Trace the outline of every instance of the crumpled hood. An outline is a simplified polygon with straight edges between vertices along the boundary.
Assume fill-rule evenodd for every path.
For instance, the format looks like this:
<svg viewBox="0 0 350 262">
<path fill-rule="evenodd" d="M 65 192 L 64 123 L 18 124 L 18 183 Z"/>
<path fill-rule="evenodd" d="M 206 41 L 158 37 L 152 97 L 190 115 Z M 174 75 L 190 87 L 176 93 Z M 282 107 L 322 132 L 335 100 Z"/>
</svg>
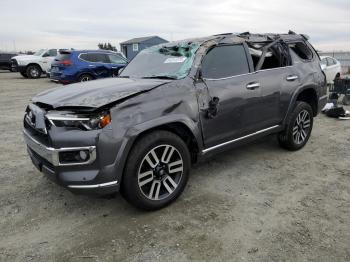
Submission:
<svg viewBox="0 0 350 262">
<path fill-rule="evenodd" d="M 32 100 L 35 103 L 43 103 L 51 106 L 55 109 L 62 107 L 73 107 L 98 108 L 135 94 L 142 92 L 147 91 L 171 81 L 172 80 L 146 79 L 113 78 L 105 78 L 107 79 L 97 80 L 86 82 L 73 84 L 45 91 L 35 96 Z"/>
</svg>

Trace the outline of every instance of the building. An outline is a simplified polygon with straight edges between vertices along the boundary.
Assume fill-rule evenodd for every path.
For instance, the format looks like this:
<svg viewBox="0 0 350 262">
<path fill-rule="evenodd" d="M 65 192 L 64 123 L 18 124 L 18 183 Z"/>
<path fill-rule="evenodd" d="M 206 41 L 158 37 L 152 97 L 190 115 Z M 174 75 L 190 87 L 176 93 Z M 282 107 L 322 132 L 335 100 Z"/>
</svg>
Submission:
<svg viewBox="0 0 350 262">
<path fill-rule="evenodd" d="M 342 69 L 343 74 L 347 74 L 350 73 L 350 51 L 336 51 L 332 52 L 319 52 L 320 56 L 328 56 L 332 57 L 336 59 L 341 63 Z"/>
<path fill-rule="evenodd" d="M 148 36 L 150 37 L 146 37 L 134 38 L 124 42 L 120 43 L 120 48 L 122 53 L 123 52 L 126 57 L 130 60 L 135 57 L 137 53 L 144 49 L 149 47 L 152 46 L 164 43 L 167 43 L 168 41 L 160 37 L 156 36 Z"/>
</svg>

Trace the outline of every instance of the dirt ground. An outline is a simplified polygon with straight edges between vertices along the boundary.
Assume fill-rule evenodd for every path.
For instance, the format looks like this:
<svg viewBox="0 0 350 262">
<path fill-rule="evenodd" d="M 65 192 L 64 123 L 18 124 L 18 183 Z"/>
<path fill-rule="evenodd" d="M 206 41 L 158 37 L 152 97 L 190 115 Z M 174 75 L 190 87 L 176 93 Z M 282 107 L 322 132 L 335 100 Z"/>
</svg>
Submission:
<svg viewBox="0 0 350 262">
<path fill-rule="evenodd" d="M 279 147 L 274 136 L 217 156 L 209 161 L 193 167 L 189 183 L 182 196 L 171 206 L 156 212 L 144 212 L 137 210 L 124 201 L 120 195 L 112 199 L 75 195 L 51 182 L 35 169 L 27 155 L 21 134 L 23 113 L 30 98 L 37 93 L 57 85 L 44 78 L 37 80 L 24 79 L 19 74 L 0 71 L 0 180 L 0 261 L 197 261 L 350 261 L 350 122 L 331 119 L 321 115 L 316 118 L 312 135 L 305 148 L 297 152 L 288 152 Z"/>
</svg>

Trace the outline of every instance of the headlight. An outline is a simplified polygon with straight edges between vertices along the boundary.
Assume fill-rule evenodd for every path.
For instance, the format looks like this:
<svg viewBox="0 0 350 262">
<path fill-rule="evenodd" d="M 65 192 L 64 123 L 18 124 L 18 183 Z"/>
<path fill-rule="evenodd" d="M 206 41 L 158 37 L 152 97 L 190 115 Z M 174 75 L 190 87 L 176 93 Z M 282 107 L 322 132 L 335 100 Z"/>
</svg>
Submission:
<svg viewBox="0 0 350 262">
<path fill-rule="evenodd" d="M 68 114 L 64 115 L 54 114 L 47 114 L 46 117 L 52 125 L 60 127 L 66 127 L 79 128 L 85 130 L 94 130 L 103 128 L 111 122 L 111 117 L 109 112 L 104 112 L 102 113 L 97 115 L 91 116 L 76 115 Z"/>
</svg>

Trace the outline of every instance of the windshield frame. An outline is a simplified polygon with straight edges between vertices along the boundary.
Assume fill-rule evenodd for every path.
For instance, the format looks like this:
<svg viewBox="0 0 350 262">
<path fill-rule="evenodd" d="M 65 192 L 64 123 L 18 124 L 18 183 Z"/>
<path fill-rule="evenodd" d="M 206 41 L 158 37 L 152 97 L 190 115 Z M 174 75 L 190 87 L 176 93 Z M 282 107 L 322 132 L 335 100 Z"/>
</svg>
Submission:
<svg viewBox="0 0 350 262">
<path fill-rule="evenodd" d="M 172 42 L 158 45 L 147 48 L 143 50 L 132 59 L 128 64 L 122 71 L 118 77 L 125 78 L 143 78 L 145 79 L 149 78 L 172 79 L 177 80 L 182 79 L 188 76 L 192 70 L 193 65 L 195 60 L 196 54 L 199 49 L 201 44 L 197 42 L 188 41 L 184 40 L 185 41 Z M 163 63 L 169 59 L 173 59 L 185 57 L 187 58 L 182 62 L 180 68 L 173 72 L 161 72 L 152 74 L 136 75 L 130 75 L 126 74 L 127 68 L 133 65 L 137 56 L 147 54 L 152 55 L 152 53 L 163 54 L 166 59 Z M 167 51 L 172 50 L 172 48 L 177 47 L 181 51 L 172 51 L 175 53 L 160 51 L 160 50 L 164 49 Z M 184 55 L 178 55 L 182 53 Z M 186 51 L 188 53 L 183 53 Z"/>
</svg>

